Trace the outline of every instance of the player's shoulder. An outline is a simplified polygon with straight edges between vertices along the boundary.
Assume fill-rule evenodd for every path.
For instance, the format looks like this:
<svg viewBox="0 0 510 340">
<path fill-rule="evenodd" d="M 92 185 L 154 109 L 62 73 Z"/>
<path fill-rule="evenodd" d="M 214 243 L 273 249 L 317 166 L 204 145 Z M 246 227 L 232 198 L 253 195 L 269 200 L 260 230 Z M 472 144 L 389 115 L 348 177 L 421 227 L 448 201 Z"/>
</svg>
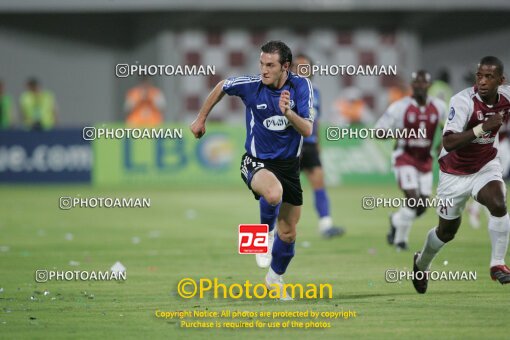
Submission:
<svg viewBox="0 0 510 340">
<path fill-rule="evenodd" d="M 463 90 L 452 96 L 450 102 L 453 103 L 467 103 L 472 102 L 472 98 L 476 96 L 476 92 L 474 87 L 470 87 Z"/>
<path fill-rule="evenodd" d="M 261 81 L 261 75 L 243 75 L 241 76 L 233 76 L 226 79 L 224 85 L 226 87 L 239 85 L 248 84 L 253 84 L 260 83 Z"/>
<path fill-rule="evenodd" d="M 456 116 L 468 117 L 471 113 L 473 109 L 474 104 L 473 99 L 476 95 L 475 87 L 469 87 L 459 92 L 453 96 L 450 100 L 448 114 L 448 120 L 450 121 Z"/>
<path fill-rule="evenodd" d="M 311 91 L 313 91 L 313 86 L 311 82 L 308 78 L 298 75 L 292 72 L 289 72 L 289 81 L 293 87 L 297 88 L 301 88 L 305 87 L 309 89 Z"/>
</svg>

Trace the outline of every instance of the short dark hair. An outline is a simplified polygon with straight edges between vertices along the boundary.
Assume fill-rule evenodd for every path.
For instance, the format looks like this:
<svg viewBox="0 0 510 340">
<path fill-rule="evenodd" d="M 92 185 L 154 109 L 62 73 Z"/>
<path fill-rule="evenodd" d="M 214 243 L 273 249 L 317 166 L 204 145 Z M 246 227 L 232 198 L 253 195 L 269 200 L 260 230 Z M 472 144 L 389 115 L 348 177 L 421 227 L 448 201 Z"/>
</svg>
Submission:
<svg viewBox="0 0 510 340">
<path fill-rule="evenodd" d="M 500 59 L 496 58 L 498 57 L 490 56 L 484 56 L 480 61 L 478 65 L 479 67 L 482 65 L 495 66 L 500 76 L 502 76 L 504 71 L 504 66 Z"/>
<path fill-rule="evenodd" d="M 292 53 L 290 49 L 286 44 L 281 41 L 268 41 L 268 42 L 261 46 L 261 51 L 265 53 L 269 53 L 271 54 L 278 53 L 279 55 L 279 61 L 282 66 L 285 62 L 293 63 L 292 62 Z"/>
</svg>

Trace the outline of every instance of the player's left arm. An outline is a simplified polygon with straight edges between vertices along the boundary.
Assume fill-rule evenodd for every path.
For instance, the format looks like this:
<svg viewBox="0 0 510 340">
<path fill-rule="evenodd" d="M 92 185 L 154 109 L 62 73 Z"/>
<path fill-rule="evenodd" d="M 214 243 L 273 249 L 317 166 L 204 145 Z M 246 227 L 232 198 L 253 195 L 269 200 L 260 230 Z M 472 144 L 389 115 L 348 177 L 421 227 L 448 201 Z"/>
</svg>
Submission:
<svg viewBox="0 0 510 340">
<path fill-rule="evenodd" d="M 290 108 L 290 91 L 284 90 L 281 94 L 279 102 L 279 107 L 284 116 L 287 118 L 292 125 L 301 135 L 305 137 L 309 137 L 312 133 L 313 129 L 313 121 L 304 118 L 300 116 Z"/>
<path fill-rule="evenodd" d="M 313 106 L 313 95 L 311 83 L 308 79 L 302 78 L 303 83 L 299 84 L 301 86 L 297 88 L 295 100 L 297 109 L 299 114 L 294 111 L 290 108 L 290 92 L 286 90 L 282 91 L 279 102 L 279 107 L 284 116 L 287 118 L 294 128 L 304 137 L 309 137 L 313 132 L 314 111 Z"/>
</svg>

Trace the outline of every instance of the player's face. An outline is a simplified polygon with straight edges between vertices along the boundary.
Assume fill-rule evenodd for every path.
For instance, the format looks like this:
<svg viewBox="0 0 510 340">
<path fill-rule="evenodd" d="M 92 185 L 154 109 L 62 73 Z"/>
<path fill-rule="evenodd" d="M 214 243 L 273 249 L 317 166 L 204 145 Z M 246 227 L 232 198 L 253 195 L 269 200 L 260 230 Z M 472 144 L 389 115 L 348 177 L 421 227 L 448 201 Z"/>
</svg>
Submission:
<svg viewBox="0 0 510 340">
<path fill-rule="evenodd" d="M 499 85 L 503 84 L 504 77 L 499 74 L 496 66 L 492 65 L 480 65 L 476 74 L 476 84 L 478 88 L 478 92 L 482 98 L 490 98 L 496 95 Z"/>
<path fill-rule="evenodd" d="M 426 98 L 427 92 L 430 86 L 430 82 L 427 80 L 426 76 L 422 74 L 418 74 L 411 84 L 413 91 L 413 95 L 416 97 Z"/>
<path fill-rule="evenodd" d="M 268 86 L 276 87 L 281 79 L 286 73 L 289 67 L 289 63 L 288 62 L 283 65 L 280 64 L 279 59 L 279 53 L 268 53 L 262 52 L 260 56 L 260 68 L 262 79 L 262 83 Z"/>
<path fill-rule="evenodd" d="M 292 68 L 292 72 L 304 77 L 308 77 L 310 76 L 310 72 L 306 72 L 308 73 L 306 75 L 302 74 L 298 68 L 298 65 L 302 65 L 304 64 L 309 65 L 312 63 L 307 58 L 301 57 L 297 57 L 294 62 L 294 59 L 293 61 Z"/>
</svg>

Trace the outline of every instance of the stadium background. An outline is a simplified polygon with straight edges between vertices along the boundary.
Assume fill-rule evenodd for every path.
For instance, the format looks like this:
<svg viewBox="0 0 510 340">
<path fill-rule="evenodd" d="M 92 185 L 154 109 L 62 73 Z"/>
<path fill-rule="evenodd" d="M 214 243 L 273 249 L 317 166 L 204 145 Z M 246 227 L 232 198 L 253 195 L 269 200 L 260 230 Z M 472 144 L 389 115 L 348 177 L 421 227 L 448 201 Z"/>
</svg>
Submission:
<svg viewBox="0 0 510 340">
<path fill-rule="evenodd" d="M 58 97 L 59 121 L 56 130 L 42 133 L 22 131 L 18 120 L 10 131 L 0 131 L 0 177 L 1 185 L 0 264 L 3 312 L 0 326 L 18 337 L 53 331 L 59 312 L 68 308 L 85 317 L 81 308 L 109 310 L 106 319 L 116 323 L 112 330 L 132 334 L 116 308 L 111 309 L 111 299 L 120 301 L 120 309 L 138 307 L 128 312 L 141 328 L 153 327 L 153 309 L 189 309 L 201 302 L 190 303 L 175 298 L 175 282 L 185 276 L 216 275 L 220 277 L 259 277 L 249 270 L 236 271 L 233 267 L 254 266 L 254 262 L 236 254 L 225 246 L 236 240 L 236 224 L 257 221 L 256 206 L 240 180 L 237 165 L 242 152 L 244 109 L 239 99 L 226 97 L 211 113 L 208 134 L 200 141 L 195 141 L 186 129 L 211 88 L 225 76 L 257 73 L 259 46 L 269 38 L 286 41 L 294 52 L 305 52 L 319 64 L 397 64 L 399 75 L 408 83 L 410 71 L 425 67 L 433 76 L 443 67 L 449 70 L 454 93 L 466 87 L 465 77 L 483 55 L 496 55 L 509 66 L 510 4 L 505 1 L 335 1 L 157 1 L 0 1 L 0 78 L 16 102 L 28 77 L 35 76 Z M 361 196 L 399 197 L 390 168 L 391 142 L 358 141 L 324 142 L 322 153 L 335 218 L 346 225 L 350 233 L 341 242 L 323 244 L 315 233 L 316 222 L 309 187 L 305 184 L 305 205 L 301 225 L 303 240 L 315 245 L 309 250 L 304 242 L 300 253 L 312 252 L 307 260 L 298 263 L 304 267 L 321 262 L 327 272 L 334 263 L 340 275 L 334 278 L 295 266 L 291 269 L 298 281 L 329 279 L 341 286 L 337 302 L 347 301 L 347 307 L 364 309 L 367 320 L 320 333 L 326 337 L 347 328 L 347 335 L 366 336 L 376 331 L 388 338 L 396 326 L 404 336 L 420 325 L 404 319 L 369 318 L 370 311 L 391 314 L 384 306 L 388 295 L 400 300 L 398 307 L 410 312 L 420 303 L 409 286 L 395 291 L 383 283 L 383 268 L 406 265 L 409 258 L 382 248 L 389 210 L 361 211 Z M 84 141 L 81 134 L 83 126 L 122 126 L 124 93 L 138 81 L 137 77 L 116 78 L 114 65 L 119 64 L 208 64 L 217 66 L 215 77 L 153 77 L 154 83 L 162 89 L 168 101 L 165 127 L 184 128 L 184 139 L 169 141 Z M 323 126 L 338 124 L 335 103 L 349 86 L 357 88 L 376 120 L 388 104 L 388 89 L 392 81 L 386 77 L 317 77 L 313 80 L 322 93 Z M 70 261 L 79 262 L 81 270 L 107 268 L 117 260 L 125 262 L 131 274 L 124 288 L 86 283 L 49 283 L 43 287 L 32 282 L 35 268 L 73 268 Z M 69 212 L 58 210 L 58 196 L 150 196 L 153 203 L 150 212 L 77 209 Z M 479 276 L 484 276 L 487 240 L 469 228 L 452 257 L 462 260 L 474 244 L 480 253 Z M 497 301 L 497 287 L 490 286 L 490 296 L 479 295 L 486 286 L 479 281 L 467 287 L 474 297 L 469 306 L 480 308 L 466 319 L 478 320 L 487 310 L 480 300 Z M 423 235 L 436 220 L 431 210 L 413 232 L 412 249 L 420 247 Z M 446 305 L 458 302 L 457 288 L 441 282 Z M 378 281 L 359 271 L 356 261 L 377 271 Z M 62 318 L 60 336 L 69 335 L 73 318 Z M 34 293 L 47 289 L 62 305 L 50 306 L 52 301 Z M 169 263 L 160 257 L 188 256 L 193 253 L 188 259 Z M 168 325 L 174 333 L 177 327 L 160 322 L 153 330 L 165 331 Z M 105 334 L 102 322 L 88 335 Z M 429 300 L 424 307 L 431 314 L 437 306 Z M 218 270 L 210 256 L 225 262 Z M 445 331 L 447 335 L 470 334 L 468 327 L 466 332 Z M 245 301 L 237 308 L 258 308 Z M 356 250 L 379 257 L 360 257 Z M 94 290 L 97 298 L 92 300 L 86 291 Z M 140 283 L 150 279 L 150 291 Z M 375 285 L 382 289 L 382 294 L 372 292 Z M 355 289 L 354 285 L 367 286 L 371 289 Z M 213 308 L 219 308 L 215 301 L 208 301 Z"/>
</svg>

